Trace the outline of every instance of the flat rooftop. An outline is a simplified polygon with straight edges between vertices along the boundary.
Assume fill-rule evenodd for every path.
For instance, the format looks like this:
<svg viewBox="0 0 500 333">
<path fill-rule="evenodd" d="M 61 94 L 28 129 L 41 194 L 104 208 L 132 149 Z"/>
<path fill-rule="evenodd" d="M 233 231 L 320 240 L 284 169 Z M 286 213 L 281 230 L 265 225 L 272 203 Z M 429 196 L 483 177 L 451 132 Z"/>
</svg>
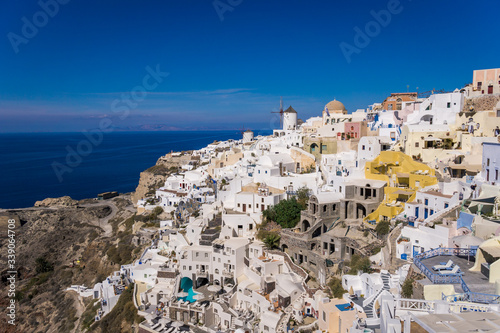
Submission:
<svg viewBox="0 0 500 333">
<path fill-rule="evenodd" d="M 495 312 L 490 313 L 468 312 L 462 312 L 464 313 L 442 314 L 431 314 L 423 316 L 412 316 L 416 323 L 428 332 L 500 332 L 500 314 Z"/>
<path fill-rule="evenodd" d="M 480 272 L 472 272 L 468 270 L 472 268 L 475 262 L 475 257 L 470 257 L 469 261 L 467 257 L 447 256 L 437 256 L 422 260 L 422 263 L 433 272 L 437 272 L 432 269 L 433 266 L 438 265 L 443 262 L 447 262 L 448 260 L 452 260 L 454 264 L 458 265 L 463 273 L 462 277 L 465 282 L 472 292 L 481 293 L 492 294 L 496 294 L 495 289 L 495 283 L 489 283 L 489 279 Z M 453 284 L 457 293 L 461 293 L 463 292 L 462 288 L 460 284 Z M 426 278 L 426 279 L 430 285 L 432 283 Z"/>
</svg>

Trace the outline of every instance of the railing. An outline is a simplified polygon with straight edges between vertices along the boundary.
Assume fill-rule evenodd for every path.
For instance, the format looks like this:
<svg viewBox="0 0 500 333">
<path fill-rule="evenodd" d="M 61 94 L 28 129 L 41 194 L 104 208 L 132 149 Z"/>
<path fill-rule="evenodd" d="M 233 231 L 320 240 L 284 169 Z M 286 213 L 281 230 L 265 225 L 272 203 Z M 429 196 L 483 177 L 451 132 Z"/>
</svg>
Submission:
<svg viewBox="0 0 500 333">
<path fill-rule="evenodd" d="M 208 277 L 208 272 L 206 271 L 200 271 L 198 270 L 196 274 L 198 278 L 199 277 Z"/>
<path fill-rule="evenodd" d="M 433 312 L 435 307 L 435 302 L 433 301 L 422 300 L 406 299 L 397 299 L 396 308 L 396 309 L 401 310 L 420 311 Z"/>
<path fill-rule="evenodd" d="M 396 310 L 400 310 L 419 311 L 429 312 L 434 313 L 436 306 L 436 301 L 419 300 L 409 299 L 396 299 Z M 493 312 L 491 305 L 485 304 L 477 304 L 462 302 L 452 302 L 448 301 L 449 312 L 454 313 L 475 311 L 473 312 Z"/>
<path fill-rule="evenodd" d="M 233 272 L 230 272 L 226 270 L 223 270 L 222 273 L 222 275 L 226 277 L 231 278 L 233 277 Z"/>
<path fill-rule="evenodd" d="M 413 262 L 430 281 L 435 284 L 460 284 L 464 293 L 458 295 L 466 295 L 466 300 L 471 302 L 489 304 L 499 304 L 500 295 L 486 294 L 472 292 L 463 279 L 461 275 L 457 274 L 441 274 L 432 272 L 427 266 L 423 264 L 421 260 L 431 258 L 437 256 L 475 256 L 477 252 L 477 248 L 470 249 L 468 248 L 437 248 L 414 256 L 414 260 Z M 447 296 L 448 297 L 452 297 L 455 295 Z"/>
<path fill-rule="evenodd" d="M 451 295 L 446 295 L 442 294 L 442 299 L 448 302 L 471 302 L 489 304 L 499 304 L 500 295 L 491 294 L 477 293 L 473 293 L 469 291 L 464 293 Z"/>
</svg>

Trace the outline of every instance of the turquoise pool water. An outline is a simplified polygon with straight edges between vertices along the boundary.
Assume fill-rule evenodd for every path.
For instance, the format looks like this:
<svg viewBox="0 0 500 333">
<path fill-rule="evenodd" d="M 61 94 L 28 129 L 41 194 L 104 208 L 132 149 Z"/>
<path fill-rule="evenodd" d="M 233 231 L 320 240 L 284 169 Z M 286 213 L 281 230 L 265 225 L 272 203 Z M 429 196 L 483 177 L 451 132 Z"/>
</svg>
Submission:
<svg viewBox="0 0 500 333">
<path fill-rule="evenodd" d="M 183 297 L 179 297 L 178 300 L 188 301 L 188 302 L 192 303 L 196 301 L 193 297 L 193 296 L 197 294 L 197 293 L 193 291 L 193 283 L 191 279 L 187 277 L 183 277 L 180 282 L 180 286 L 182 290 L 183 291 L 188 293 L 188 296 Z"/>
<path fill-rule="evenodd" d="M 350 311 L 354 309 L 348 308 L 350 305 L 350 303 L 346 303 L 344 304 L 337 304 L 336 307 L 341 311 Z"/>
</svg>

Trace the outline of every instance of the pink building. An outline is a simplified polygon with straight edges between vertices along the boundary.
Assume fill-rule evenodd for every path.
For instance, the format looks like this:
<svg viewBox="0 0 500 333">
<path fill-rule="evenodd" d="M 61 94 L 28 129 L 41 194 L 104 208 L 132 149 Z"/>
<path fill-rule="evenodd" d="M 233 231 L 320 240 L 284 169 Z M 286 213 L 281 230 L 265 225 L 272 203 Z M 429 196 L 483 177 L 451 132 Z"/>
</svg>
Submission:
<svg viewBox="0 0 500 333">
<path fill-rule="evenodd" d="M 346 140 L 348 135 L 350 139 L 358 139 L 362 137 L 367 135 L 367 123 L 364 121 L 360 122 L 345 122 L 344 125 L 344 135 L 345 135 Z"/>
</svg>

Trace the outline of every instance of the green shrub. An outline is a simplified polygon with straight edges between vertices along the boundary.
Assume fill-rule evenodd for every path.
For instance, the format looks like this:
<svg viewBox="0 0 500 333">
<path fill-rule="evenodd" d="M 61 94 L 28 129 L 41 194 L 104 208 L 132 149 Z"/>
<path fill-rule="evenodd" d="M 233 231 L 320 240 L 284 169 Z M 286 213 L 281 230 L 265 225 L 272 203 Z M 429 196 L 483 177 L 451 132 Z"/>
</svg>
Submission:
<svg viewBox="0 0 500 333">
<path fill-rule="evenodd" d="M 332 293 L 335 298 L 342 298 L 343 294 L 347 292 L 346 291 L 342 286 L 341 280 L 339 279 L 340 278 L 332 277 L 328 283 L 328 285 Z"/>
<path fill-rule="evenodd" d="M 53 271 L 54 269 L 53 264 L 43 257 L 38 257 L 35 262 L 36 266 L 36 273 L 38 274 Z"/>
<path fill-rule="evenodd" d="M 365 273 L 370 273 L 371 271 L 371 263 L 368 257 L 362 257 L 358 254 L 354 254 L 351 258 L 351 260 L 352 261 L 344 263 L 350 267 L 348 274 L 355 275 L 360 271 L 364 272 Z"/>
<path fill-rule="evenodd" d="M 269 207 L 263 211 L 263 219 L 266 221 L 274 221 L 284 228 L 292 228 L 296 226 L 300 219 L 301 210 L 306 209 L 303 205 L 299 203 L 295 197 L 290 198 L 292 199 L 285 200 L 281 200 L 277 205 Z"/>
<path fill-rule="evenodd" d="M 413 286 L 414 280 L 411 278 L 406 278 L 402 286 L 401 296 L 404 298 L 411 298 L 413 294 Z"/>
<path fill-rule="evenodd" d="M 390 222 L 386 221 L 380 221 L 376 226 L 375 231 L 380 235 L 385 235 L 389 233 L 390 229 Z"/>
</svg>

